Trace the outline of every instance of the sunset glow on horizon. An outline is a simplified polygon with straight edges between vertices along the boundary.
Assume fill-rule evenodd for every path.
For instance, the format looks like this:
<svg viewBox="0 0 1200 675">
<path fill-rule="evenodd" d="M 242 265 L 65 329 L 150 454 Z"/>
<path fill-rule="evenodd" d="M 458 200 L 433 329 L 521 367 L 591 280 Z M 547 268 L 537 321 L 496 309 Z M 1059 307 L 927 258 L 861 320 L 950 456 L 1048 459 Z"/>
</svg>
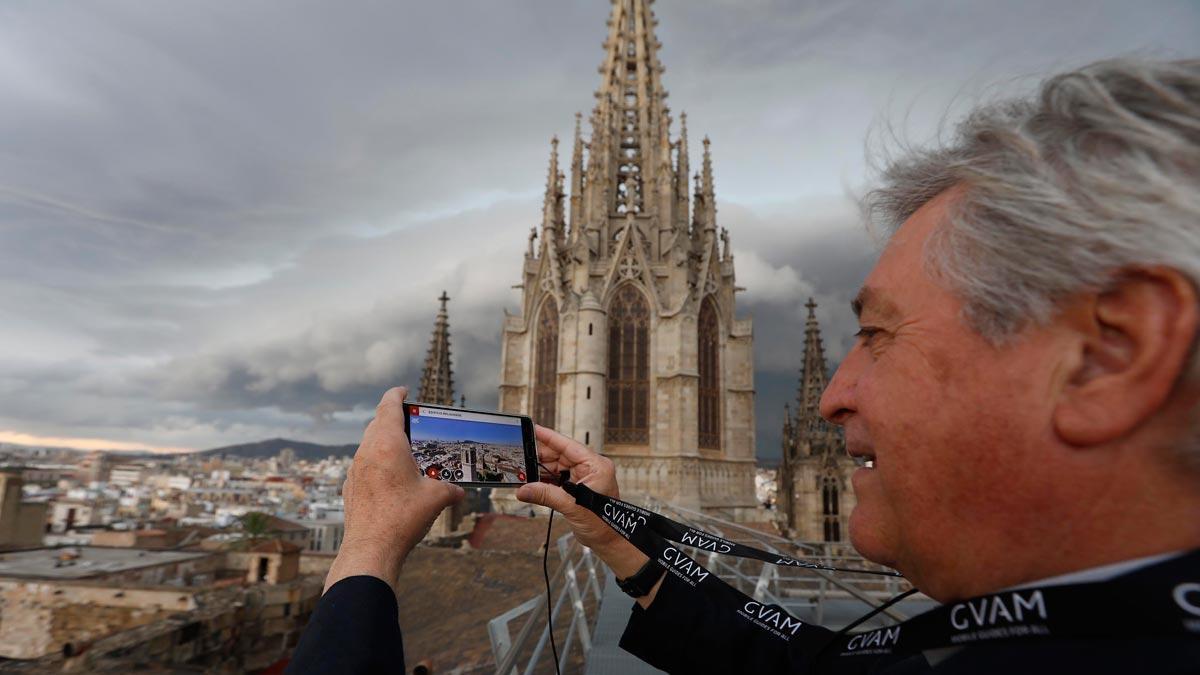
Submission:
<svg viewBox="0 0 1200 675">
<path fill-rule="evenodd" d="M 191 448 L 156 446 L 144 444 L 93 438 L 82 438 L 41 436 L 8 430 L 0 430 L 0 443 L 8 443 L 32 446 L 40 446 L 81 450 L 96 450 L 165 453 L 174 453 L 193 452 Z"/>
</svg>

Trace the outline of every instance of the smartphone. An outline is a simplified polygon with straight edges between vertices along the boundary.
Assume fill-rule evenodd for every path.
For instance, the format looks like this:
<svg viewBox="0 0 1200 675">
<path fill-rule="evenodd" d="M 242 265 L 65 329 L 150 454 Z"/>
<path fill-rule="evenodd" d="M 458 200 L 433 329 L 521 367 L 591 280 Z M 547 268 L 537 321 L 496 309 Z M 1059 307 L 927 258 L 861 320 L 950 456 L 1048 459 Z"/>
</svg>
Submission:
<svg viewBox="0 0 1200 675">
<path fill-rule="evenodd" d="M 474 487 L 515 487 L 537 480 L 539 475 L 532 421 L 530 417 L 405 401 L 405 428 L 418 469 L 428 477 Z"/>
</svg>

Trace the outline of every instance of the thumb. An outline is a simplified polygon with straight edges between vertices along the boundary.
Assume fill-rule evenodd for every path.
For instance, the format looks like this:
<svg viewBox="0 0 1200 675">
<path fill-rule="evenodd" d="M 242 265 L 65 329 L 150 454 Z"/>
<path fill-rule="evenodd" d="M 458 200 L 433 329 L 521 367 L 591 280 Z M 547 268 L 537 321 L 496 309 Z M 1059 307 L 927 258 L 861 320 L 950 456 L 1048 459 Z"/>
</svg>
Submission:
<svg viewBox="0 0 1200 675">
<path fill-rule="evenodd" d="M 443 482 L 442 484 L 446 486 L 446 493 L 445 502 L 447 506 L 459 503 L 465 498 L 465 490 L 459 485 L 449 482 Z"/>
<path fill-rule="evenodd" d="M 517 499 L 527 503 L 549 507 L 561 513 L 575 505 L 575 500 L 559 486 L 539 482 L 526 484 L 519 487 L 516 493 Z"/>
<path fill-rule="evenodd" d="M 461 502 L 465 496 L 465 492 L 463 488 L 451 482 L 431 479 L 426 478 L 428 488 L 433 495 L 437 505 L 437 512 L 439 513 L 445 508 L 454 504 Z"/>
</svg>

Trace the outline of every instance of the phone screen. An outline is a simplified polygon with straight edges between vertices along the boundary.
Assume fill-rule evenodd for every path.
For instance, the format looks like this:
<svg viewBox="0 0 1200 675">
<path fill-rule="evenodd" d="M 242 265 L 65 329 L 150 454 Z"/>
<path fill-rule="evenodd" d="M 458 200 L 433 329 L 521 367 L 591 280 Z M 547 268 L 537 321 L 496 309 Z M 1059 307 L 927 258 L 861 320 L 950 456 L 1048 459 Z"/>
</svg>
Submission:
<svg viewBox="0 0 1200 675">
<path fill-rule="evenodd" d="M 413 456 L 420 471 L 430 478 L 470 484 L 497 486 L 518 486 L 529 481 L 528 458 L 532 449 L 532 424 L 524 417 L 413 403 L 406 403 L 406 424 Z"/>
</svg>

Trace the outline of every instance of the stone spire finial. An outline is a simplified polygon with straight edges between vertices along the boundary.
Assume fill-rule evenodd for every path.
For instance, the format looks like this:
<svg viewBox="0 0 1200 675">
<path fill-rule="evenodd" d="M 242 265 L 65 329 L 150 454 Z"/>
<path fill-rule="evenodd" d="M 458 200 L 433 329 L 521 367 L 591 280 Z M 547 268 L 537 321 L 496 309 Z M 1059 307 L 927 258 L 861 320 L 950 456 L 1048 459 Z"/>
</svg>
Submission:
<svg viewBox="0 0 1200 675">
<path fill-rule="evenodd" d="M 573 242 L 583 229 L 581 221 L 583 214 L 583 198 L 585 169 L 583 154 L 583 144 L 581 129 L 581 114 L 577 111 L 575 118 L 571 171 L 570 202 L 570 237 Z"/>
<path fill-rule="evenodd" d="M 694 201 L 692 234 L 699 245 L 708 239 L 702 235 L 716 232 L 716 211 L 710 143 L 710 139 L 706 136 L 703 140 L 703 154 L 701 171 L 697 174 Z"/>
<path fill-rule="evenodd" d="M 678 142 L 678 155 L 676 171 L 677 183 L 677 196 L 678 210 L 682 224 L 686 229 L 689 212 L 689 191 L 688 178 L 691 172 L 690 167 L 687 128 L 687 113 L 683 111 L 680 115 L 680 134 Z"/>
<path fill-rule="evenodd" d="M 704 149 L 702 167 L 702 189 L 707 209 L 715 216 L 715 192 L 712 164 L 710 145 L 710 140 L 706 135 L 703 141 Z M 710 220 L 712 220 L 711 226 L 715 227 L 715 217 Z"/>
<path fill-rule="evenodd" d="M 560 188 L 558 161 L 558 139 L 556 135 L 551 138 L 551 147 L 548 172 L 544 196 L 543 215 L 543 221 L 542 226 L 544 231 L 557 231 L 559 226 L 557 214 L 559 208 Z M 546 237 L 551 240 L 554 237 Z"/>
<path fill-rule="evenodd" d="M 440 306 L 435 322 L 418 390 L 418 399 L 423 402 L 450 406 L 454 405 L 453 378 L 450 344 L 447 304 L 450 298 L 444 290 L 439 298 Z"/>
</svg>

